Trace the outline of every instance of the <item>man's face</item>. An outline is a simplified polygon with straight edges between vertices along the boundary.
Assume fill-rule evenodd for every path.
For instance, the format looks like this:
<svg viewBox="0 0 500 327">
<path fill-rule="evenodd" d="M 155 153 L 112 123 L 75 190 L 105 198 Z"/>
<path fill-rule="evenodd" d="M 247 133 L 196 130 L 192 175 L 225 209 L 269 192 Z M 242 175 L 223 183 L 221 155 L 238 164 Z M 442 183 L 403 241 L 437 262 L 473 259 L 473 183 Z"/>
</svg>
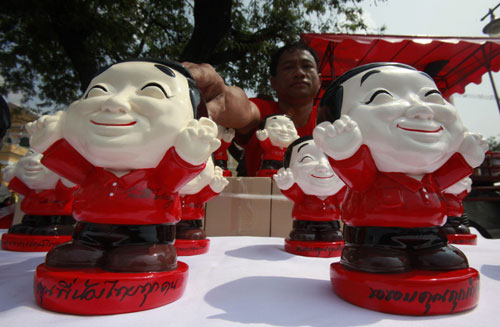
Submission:
<svg viewBox="0 0 500 327">
<path fill-rule="evenodd" d="M 41 190 L 54 189 L 60 177 L 50 170 L 41 164 L 42 154 L 30 150 L 24 157 L 20 158 L 15 167 L 15 175 L 22 181 L 32 190 Z"/>
<path fill-rule="evenodd" d="M 295 181 L 304 193 L 312 195 L 327 196 L 335 194 L 345 185 L 334 172 L 331 167 L 325 154 L 317 148 L 313 140 L 308 140 L 294 146 L 291 157 L 290 165 Z"/>
<path fill-rule="evenodd" d="M 297 50 L 286 51 L 282 54 L 278 62 L 276 71 L 276 75 L 271 77 L 271 87 L 275 90 L 277 97 L 280 101 L 296 103 L 304 103 L 311 102 L 319 91 L 320 85 L 320 79 L 317 66 L 314 58 L 309 51 L 296 49 Z"/>
<path fill-rule="evenodd" d="M 155 167 L 168 149 L 172 146 L 178 133 L 194 117 L 190 100 L 188 83 L 184 76 L 174 70 L 175 77 L 170 76 L 157 68 L 155 63 L 143 62 L 125 62 L 114 65 L 92 80 L 83 98 L 71 104 L 68 110 L 67 120 L 63 126 L 63 134 L 70 144 L 94 165 L 111 169 L 124 170 Z"/>
<path fill-rule="evenodd" d="M 270 117 L 266 120 L 265 127 L 268 133 L 270 142 L 275 146 L 278 146 L 283 148 L 286 147 L 297 138 L 297 134 L 298 135 L 292 120 L 288 117 L 283 115 L 279 115 Z"/>
<path fill-rule="evenodd" d="M 378 169 L 388 172 L 401 172 L 409 174 L 420 174 L 432 172 L 444 164 L 457 149 L 464 137 L 464 127 L 454 107 L 444 99 L 431 79 L 420 72 L 398 67 L 385 66 L 372 69 L 359 74 L 347 81 L 343 85 L 344 91 L 342 109 L 342 114 L 347 114 L 359 124 L 363 137 L 363 141 L 370 149 Z"/>
</svg>

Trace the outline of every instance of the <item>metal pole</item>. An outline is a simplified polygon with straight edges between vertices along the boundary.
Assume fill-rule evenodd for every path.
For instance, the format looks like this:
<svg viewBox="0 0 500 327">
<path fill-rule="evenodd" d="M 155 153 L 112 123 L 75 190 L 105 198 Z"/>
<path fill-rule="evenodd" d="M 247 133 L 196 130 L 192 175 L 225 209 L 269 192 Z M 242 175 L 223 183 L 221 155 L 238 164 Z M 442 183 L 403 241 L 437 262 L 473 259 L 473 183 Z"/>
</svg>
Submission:
<svg viewBox="0 0 500 327">
<path fill-rule="evenodd" d="M 500 114 L 500 103 L 497 91 L 493 78 L 490 66 L 489 58 L 487 57 L 486 52 L 483 45 L 482 49 L 485 60 L 485 62 L 488 72 L 490 79 L 490 80 L 492 87 L 499 112 Z"/>
</svg>

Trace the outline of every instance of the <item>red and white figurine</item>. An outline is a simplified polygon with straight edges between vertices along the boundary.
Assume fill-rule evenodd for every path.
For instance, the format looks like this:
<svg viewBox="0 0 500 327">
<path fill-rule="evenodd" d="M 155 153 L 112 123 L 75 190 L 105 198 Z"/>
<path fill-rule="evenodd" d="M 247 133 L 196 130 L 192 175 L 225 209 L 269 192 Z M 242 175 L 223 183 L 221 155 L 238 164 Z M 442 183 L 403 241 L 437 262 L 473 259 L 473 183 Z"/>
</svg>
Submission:
<svg viewBox="0 0 500 327">
<path fill-rule="evenodd" d="M 348 187 L 341 214 L 344 225 L 344 247 L 340 262 L 331 265 L 331 277 L 334 290 L 342 298 L 357 305 L 374 310 L 399 314 L 417 315 L 448 314 L 476 307 L 479 296 L 479 273 L 469 266 L 466 256 L 458 249 L 448 244 L 447 236 L 442 227 L 446 220 L 448 209 L 443 195 L 446 189 L 472 173 L 472 168 L 480 165 L 488 146 L 482 136 L 468 132 L 453 105 L 444 99 L 431 77 L 409 66 L 396 63 L 372 63 L 352 69 L 330 85 L 321 101 L 318 122 L 313 134 L 316 144 L 329 156 L 332 167 Z"/>
<path fill-rule="evenodd" d="M 272 177 L 283 165 L 283 158 L 287 147 L 295 140 L 299 137 L 293 122 L 289 116 L 280 114 L 274 114 L 266 117 L 261 122 L 259 128 L 255 133 L 262 150 L 262 154 L 260 167 L 255 176 L 262 177 Z"/>
<path fill-rule="evenodd" d="M 294 202 L 292 212 L 293 228 L 285 242 L 285 250 L 290 253 L 304 256 L 319 257 L 335 257 L 340 255 L 344 244 L 339 222 L 340 216 L 340 206 L 344 198 L 346 187 L 334 172 L 326 156 L 315 144 L 311 136 L 305 136 L 296 140 L 287 148 L 283 163 L 284 167 L 279 169 L 278 173 L 274 175 L 274 179 L 284 195 Z"/>
<path fill-rule="evenodd" d="M 70 241 L 74 229 L 75 221 L 72 214 L 73 195 L 77 188 L 74 184 L 52 172 L 40 162 L 42 155 L 30 149 L 27 154 L 16 163 L 5 167 L 2 171 L 3 179 L 9 183 L 9 189 L 23 196 L 20 208 L 24 214 L 21 223 L 11 226 L 6 233 L 2 235 L 2 246 L 4 250 L 28 252 L 42 252 L 47 251 L 59 244 Z"/>
<path fill-rule="evenodd" d="M 176 226 L 176 236 L 175 247 L 179 256 L 185 256 L 202 254 L 208 252 L 210 240 L 206 236 L 206 234 L 202 227 L 205 214 L 205 203 L 219 195 L 229 182 L 223 175 L 223 170 L 219 167 L 215 167 L 211 159 L 209 159 L 206 164 L 205 168 L 201 173 L 182 188 L 179 193 L 181 204 L 181 219 Z"/>
<path fill-rule="evenodd" d="M 38 304 L 49 310 L 78 314 L 110 314 L 139 311 L 161 306 L 182 297 L 187 282 L 188 266 L 178 261 L 174 245 L 175 225 L 180 219 L 181 209 L 178 191 L 204 169 L 207 160 L 220 143 L 217 137 L 217 125 L 207 118 L 194 119 L 199 113 L 201 96 L 189 72 L 179 63 L 168 61 L 131 60 L 111 65 L 94 77 L 81 99 L 72 103 L 66 111 L 43 117 L 27 126 L 32 147 L 44 154 L 42 163 L 80 187 L 76 194 L 72 212 L 77 222 L 72 241 L 54 248 L 48 252 L 44 263 L 37 268 L 34 289 Z M 94 285 L 90 295 L 83 296 L 90 285 Z M 61 292 L 66 292 L 67 296 L 60 296 Z"/>
<path fill-rule="evenodd" d="M 218 133 L 217 137 L 221 142 L 220 146 L 213 154 L 214 162 L 215 166 L 220 167 L 223 172 L 223 176 L 228 177 L 232 177 L 232 172 L 228 168 L 228 162 L 229 158 L 228 154 L 228 150 L 231 145 L 235 135 L 235 130 L 232 128 L 228 128 L 218 125 Z"/>
</svg>

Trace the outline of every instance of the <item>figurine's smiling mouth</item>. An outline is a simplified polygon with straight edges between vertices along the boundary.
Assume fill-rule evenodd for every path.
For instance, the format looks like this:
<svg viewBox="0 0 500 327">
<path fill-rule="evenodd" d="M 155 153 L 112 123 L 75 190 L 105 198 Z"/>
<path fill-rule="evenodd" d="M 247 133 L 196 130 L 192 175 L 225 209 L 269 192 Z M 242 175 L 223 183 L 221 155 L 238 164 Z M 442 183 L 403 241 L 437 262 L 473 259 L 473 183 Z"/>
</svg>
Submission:
<svg viewBox="0 0 500 327">
<path fill-rule="evenodd" d="M 37 172 L 42 171 L 42 170 L 41 166 L 40 168 L 25 168 L 25 171 L 30 172 Z"/>
<path fill-rule="evenodd" d="M 397 128 L 399 128 L 403 130 L 412 132 L 427 133 L 437 133 L 443 130 L 443 127 L 441 126 L 438 128 L 434 130 L 426 130 L 418 129 L 406 128 L 402 127 L 398 124 L 397 123 Z"/>
<path fill-rule="evenodd" d="M 105 123 L 95 122 L 94 120 L 90 120 L 91 122 L 92 123 L 99 126 L 115 126 L 117 127 L 130 126 L 134 125 L 138 122 L 134 121 L 126 123 Z"/>
<path fill-rule="evenodd" d="M 333 174 L 329 176 L 324 176 L 310 175 L 314 178 L 323 179 L 329 179 L 333 177 L 334 176 Z"/>
</svg>

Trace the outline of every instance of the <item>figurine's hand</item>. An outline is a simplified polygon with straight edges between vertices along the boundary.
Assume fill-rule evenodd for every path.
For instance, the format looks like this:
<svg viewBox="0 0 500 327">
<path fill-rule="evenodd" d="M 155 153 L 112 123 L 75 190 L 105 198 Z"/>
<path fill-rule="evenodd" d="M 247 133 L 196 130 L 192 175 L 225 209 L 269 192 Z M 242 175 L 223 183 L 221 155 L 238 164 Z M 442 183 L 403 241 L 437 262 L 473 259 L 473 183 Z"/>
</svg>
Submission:
<svg viewBox="0 0 500 327">
<path fill-rule="evenodd" d="M 65 178 L 61 177 L 60 179 L 63 184 L 67 187 L 72 188 L 76 186 L 78 185 L 73 183 Z"/>
<path fill-rule="evenodd" d="M 15 176 L 15 172 L 16 164 L 9 164 L 1 170 L 2 174 L 2 180 L 6 182 L 10 182 L 14 177 Z"/>
<path fill-rule="evenodd" d="M 485 153 L 488 149 L 488 145 L 486 140 L 481 134 L 473 133 L 466 132 L 466 135 L 458 151 L 462 154 L 467 163 L 473 168 L 478 167 L 484 160 Z"/>
<path fill-rule="evenodd" d="M 222 140 L 223 138 L 224 142 L 228 143 L 232 142 L 233 139 L 235 135 L 235 130 L 232 128 L 226 128 L 222 135 Z"/>
<path fill-rule="evenodd" d="M 42 153 L 50 147 L 54 143 L 58 140 L 62 138 L 62 122 L 65 115 L 65 111 L 59 111 L 52 115 L 45 115 L 41 117 L 37 120 L 33 122 L 27 123 L 25 127 L 30 135 L 30 146 L 38 152 Z"/>
<path fill-rule="evenodd" d="M 220 141 L 217 137 L 217 125 L 210 119 L 203 117 L 198 120 L 192 119 L 185 128 L 180 131 L 175 143 L 175 150 L 180 157 L 187 162 L 194 165 L 199 165 L 205 163 L 213 152 L 220 146 Z"/>
<path fill-rule="evenodd" d="M 229 183 L 229 182 L 223 175 L 223 170 L 219 167 L 216 166 L 214 170 L 214 176 L 212 180 L 210 181 L 209 185 L 212 190 L 216 193 L 220 193 Z"/>
<path fill-rule="evenodd" d="M 472 182 L 471 178 L 467 177 L 466 177 L 454 184 L 443 191 L 444 193 L 455 194 L 459 194 L 463 192 L 463 191 L 467 191 L 467 193 L 470 193 L 472 184 Z"/>
<path fill-rule="evenodd" d="M 351 157 L 359 148 L 362 144 L 363 140 L 362 134 L 356 122 L 346 115 L 343 115 L 333 123 L 328 122 L 324 122 L 316 126 L 313 132 L 313 138 L 317 146 L 324 152 L 335 160 L 342 160 Z"/>
<path fill-rule="evenodd" d="M 258 130 L 255 132 L 256 134 L 257 139 L 261 141 L 263 141 L 269 137 L 268 132 L 268 131 L 264 129 L 262 130 Z"/>
<path fill-rule="evenodd" d="M 277 173 L 273 175 L 273 179 L 275 180 L 278 187 L 282 190 L 286 190 L 293 186 L 294 182 L 295 184 L 293 173 L 290 168 L 280 168 Z"/>
</svg>

